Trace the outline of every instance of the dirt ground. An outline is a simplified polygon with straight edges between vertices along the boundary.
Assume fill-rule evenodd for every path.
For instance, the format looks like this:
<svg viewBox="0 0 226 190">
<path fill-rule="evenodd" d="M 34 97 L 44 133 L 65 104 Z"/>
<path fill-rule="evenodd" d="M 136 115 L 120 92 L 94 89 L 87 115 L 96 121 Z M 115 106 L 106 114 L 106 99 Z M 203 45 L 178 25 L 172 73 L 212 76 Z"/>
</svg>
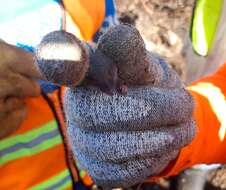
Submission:
<svg viewBox="0 0 226 190">
<path fill-rule="evenodd" d="M 183 53 L 184 42 L 189 38 L 190 21 L 191 19 L 195 0 L 116 0 L 116 4 L 119 18 L 121 22 L 133 24 L 137 27 L 144 39 L 148 50 L 156 52 L 163 56 L 174 69 L 178 72 L 182 79 L 183 79 L 185 71 L 185 66 L 186 62 Z M 215 190 L 226 189 L 226 167 L 216 171 L 212 171 L 208 176 L 208 181 L 205 186 L 205 190 Z M 179 177 L 177 176 L 171 178 L 167 180 L 161 179 L 159 183 L 155 183 L 150 185 L 142 185 L 134 187 L 133 189 L 150 190 L 179 190 L 178 185 Z M 183 181 L 187 179 L 179 179 Z M 182 188 L 181 188 L 181 190 L 186 190 Z"/>
<path fill-rule="evenodd" d="M 133 24 L 138 28 L 146 43 L 149 50 L 157 52 L 165 58 L 173 68 L 175 68 L 179 74 L 183 77 L 184 71 L 185 60 L 182 54 L 183 44 L 184 40 L 188 37 L 190 25 L 190 19 L 191 19 L 194 2 L 196 0 L 116 0 L 116 4 L 120 21 L 129 23 Z"/>
</svg>

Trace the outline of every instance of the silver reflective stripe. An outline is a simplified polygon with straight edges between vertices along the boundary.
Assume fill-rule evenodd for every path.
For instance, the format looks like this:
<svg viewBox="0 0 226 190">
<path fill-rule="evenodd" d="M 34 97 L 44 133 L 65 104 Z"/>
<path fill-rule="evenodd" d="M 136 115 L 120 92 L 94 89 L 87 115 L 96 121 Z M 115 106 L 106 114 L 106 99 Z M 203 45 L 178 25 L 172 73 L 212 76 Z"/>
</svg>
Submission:
<svg viewBox="0 0 226 190">
<path fill-rule="evenodd" d="M 21 149 L 25 149 L 24 148 L 28 149 L 33 148 L 33 147 L 38 145 L 39 144 L 40 144 L 46 140 L 51 139 L 57 136 L 58 134 L 59 136 L 59 132 L 58 129 L 54 129 L 56 130 L 51 131 L 48 133 L 43 134 L 41 135 L 29 142 L 23 143 L 24 142 L 20 142 L 12 146 L 1 150 L 0 153 L 0 157 L 2 157 L 10 153 L 12 153 Z"/>
<path fill-rule="evenodd" d="M 60 187 L 64 185 L 66 182 L 71 181 L 71 176 L 67 175 L 69 176 L 67 176 L 57 183 L 45 189 L 46 190 L 55 190 Z"/>
</svg>

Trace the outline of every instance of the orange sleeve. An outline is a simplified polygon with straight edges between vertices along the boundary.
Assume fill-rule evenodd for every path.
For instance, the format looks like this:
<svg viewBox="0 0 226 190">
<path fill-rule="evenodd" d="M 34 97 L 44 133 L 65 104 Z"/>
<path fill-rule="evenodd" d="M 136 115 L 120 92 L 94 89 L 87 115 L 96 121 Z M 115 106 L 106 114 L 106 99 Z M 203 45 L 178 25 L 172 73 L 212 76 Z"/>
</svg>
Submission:
<svg viewBox="0 0 226 190">
<path fill-rule="evenodd" d="M 93 36 L 97 31 L 100 27 L 104 19 L 105 15 L 105 0 L 63 0 L 63 3 L 65 8 L 72 18 L 75 23 L 79 28 L 84 40 L 92 41 Z"/>
<path fill-rule="evenodd" d="M 175 175 L 181 171 L 196 164 L 205 163 L 205 164 L 220 163 L 226 163 L 226 62 L 216 73 L 208 77 L 202 79 L 192 84 L 188 89 L 192 95 L 195 101 L 195 107 L 194 116 L 196 123 L 197 132 L 195 137 L 192 143 L 182 149 L 176 160 L 173 161 L 158 177 L 165 177 Z"/>
</svg>

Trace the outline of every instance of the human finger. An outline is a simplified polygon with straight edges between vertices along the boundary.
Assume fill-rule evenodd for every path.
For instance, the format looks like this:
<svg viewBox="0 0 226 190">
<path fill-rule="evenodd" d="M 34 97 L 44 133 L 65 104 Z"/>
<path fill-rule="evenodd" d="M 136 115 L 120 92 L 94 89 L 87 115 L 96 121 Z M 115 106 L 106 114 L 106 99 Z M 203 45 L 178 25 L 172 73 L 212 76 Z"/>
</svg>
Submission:
<svg viewBox="0 0 226 190">
<path fill-rule="evenodd" d="M 10 98 L 2 99 L 4 98 L 0 99 L 0 118 L 3 117 L 10 112 L 14 111 L 14 110 L 22 108 L 24 105 L 25 107 L 25 104 L 23 100 L 19 98 L 13 97 L 8 97 Z"/>
<path fill-rule="evenodd" d="M 10 70 L 16 73 L 17 73 L 21 74 L 30 78 L 40 79 L 44 79 L 43 78 L 41 74 L 35 65 L 33 54 L 24 50 L 21 48 L 8 44 L 4 42 L 0 42 L 0 46 L 1 52 L 0 56 Z"/>
<path fill-rule="evenodd" d="M 152 80 L 152 81 L 149 86 L 152 86 L 160 88 L 183 88 L 184 86 L 178 74 L 174 70 L 169 67 L 165 61 L 161 56 L 151 52 L 147 52 L 147 59 L 149 64 L 148 71 L 149 69 L 150 80 Z"/>
<path fill-rule="evenodd" d="M 20 125 L 24 120 L 26 118 L 27 110 L 25 106 L 18 109 L 17 109 L 13 111 L 8 113 L 8 115 L 3 118 L 0 119 L 0 139 L 1 139 L 9 135 L 20 127 Z"/>
<path fill-rule="evenodd" d="M 1 78 L 0 76 L 0 97 L 14 96 L 17 97 L 32 97 L 40 95 L 40 87 L 38 83 L 34 80 L 28 78 L 24 76 L 17 73 L 13 73 L 5 78 Z"/>
</svg>

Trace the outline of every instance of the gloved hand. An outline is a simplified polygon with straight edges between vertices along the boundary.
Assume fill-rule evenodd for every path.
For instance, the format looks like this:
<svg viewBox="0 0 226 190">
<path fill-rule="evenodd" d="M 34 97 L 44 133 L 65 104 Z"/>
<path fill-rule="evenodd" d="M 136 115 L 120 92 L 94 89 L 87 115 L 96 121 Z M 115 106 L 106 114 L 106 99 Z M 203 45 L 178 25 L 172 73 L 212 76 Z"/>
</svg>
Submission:
<svg viewBox="0 0 226 190">
<path fill-rule="evenodd" d="M 150 64 L 152 64 L 153 71 L 162 73 L 161 77 L 154 81 L 158 81 L 154 85 L 148 86 L 129 87 L 126 97 L 115 93 L 113 96 L 107 96 L 95 88 L 81 87 L 67 90 L 65 98 L 65 112 L 67 113 L 68 131 L 74 152 L 81 165 L 89 172 L 95 183 L 104 187 L 127 187 L 143 181 L 150 176 L 158 174 L 177 156 L 180 149 L 191 142 L 195 134 L 195 126 L 192 118 L 193 106 L 193 101 L 191 96 L 184 88 L 175 72 L 169 68 L 163 60 L 150 54 Z"/>
<path fill-rule="evenodd" d="M 79 85 L 93 85 L 98 87 L 104 92 L 111 95 L 116 88 L 118 79 L 117 72 L 117 68 L 113 61 L 106 56 L 101 52 L 89 44 L 81 41 L 72 34 L 64 31 L 54 31 L 44 36 L 42 40 L 36 49 L 36 53 L 35 60 L 37 67 L 41 72 L 45 80 L 52 82 L 56 84 L 71 87 Z"/>
<path fill-rule="evenodd" d="M 144 43 L 138 31 L 134 28 L 127 25 L 120 25 L 109 30 L 106 34 L 101 37 L 96 50 L 90 54 L 88 59 L 87 50 L 78 39 L 71 34 L 63 32 L 53 32 L 44 37 L 37 49 L 36 56 L 36 62 L 39 69 L 48 81 L 68 86 L 65 96 L 65 112 L 68 125 L 68 132 L 72 143 L 74 154 L 82 166 L 86 169 L 97 184 L 106 187 L 111 187 L 128 186 L 144 181 L 147 177 L 160 173 L 178 154 L 180 148 L 190 143 L 195 133 L 195 127 L 192 119 L 193 103 L 191 95 L 185 90 L 176 73 L 168 67 L 162 59 L 152 53 L 146 52 Z M 121 90 L 127 93 L 125 97 L 115 92 L 115 85 L 118 81 L 120 87 L 124 85 L 128 87 L 128 91 Z M 77 86 L 84 78 L 94 83 L 94 86 Z M 99 90 L 101 90 L 113 96 L 108 96 Z"/>
<path fill-rule="evenodd" d="M 39 74 L 33 64 L 33 59 L 32 55 L 26 52 L 19 48 L 10 45 L 0 40 L 0 138 L 7 136 L 19 127 L 21 122 L 25 119 L 26 115 L 26 108 L 25 104 L 23 100 L 24 97 L 31 97 L 40 95 L 40 90 L 39 85 L 31 78 L 35 77 L 40 78 Z"/>
<path fill-rule="evenodd" d="M 163 59 L 145 50 L 145 45 L 138 31 L 133 27 L 126 25 L 119 25 L 110 29 L 102 36 L 98 42 L 97 49 L 114 62 L 117 66 L 120 83 L 128 86 L 128 91 L 125 97 L 116 93 L 112 96 L 107 96 L 96 88 L 88 87 L 81 87 L 68 89 L 65 95 L 65 111 L 68 124 L 68 130 L 74 152 L 81 165 L 86 169 L 97 184 L 106 187 L 126 187 L 144 181 L 147 177 L 158 174 L 177 156 L 180 149 L 191 142 L 195 133 L 195 126 L 192 118 L 193 106 L 193 101 L 191 95 L 185 90 L 176 73 L 167 66 Z"/>
</svg>

